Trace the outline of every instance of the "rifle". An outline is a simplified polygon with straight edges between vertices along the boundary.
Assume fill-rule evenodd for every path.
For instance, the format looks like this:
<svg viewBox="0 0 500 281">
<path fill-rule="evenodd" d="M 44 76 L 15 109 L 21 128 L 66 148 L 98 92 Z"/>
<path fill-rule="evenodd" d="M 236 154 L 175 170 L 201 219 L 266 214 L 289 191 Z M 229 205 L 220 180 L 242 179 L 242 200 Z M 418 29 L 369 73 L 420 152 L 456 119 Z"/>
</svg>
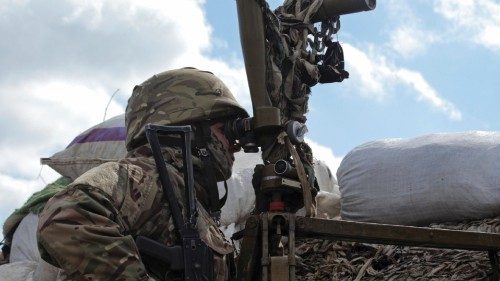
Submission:
<svg viewBox="0 0 500 281">
<path fill-rule="evenodd" d="M 147 138 L 152 150 L 165 198 L 167 201 L 171 210 L 175 228 L 179 233 L 181 240 L 181 245 L 177 245 L 169 247 L 163 244 L 143 236 L 136 237 L 136 244 L 141 254 L 165 263 L 165 275 L 161 277 L 165 280 L 173 280 L 178 279 L 197 281 L 209 281 L 213 280 L 213 254 L 210 248 L 200 239 L 196 225 L 198 215 L 197 208 L 194 185 L 193 168 L 191 152 L 191 141 L 193 132 L 191 126 L 162 126 L 149 124 L 145 126 Z M 162 145 L 169 144 L 173 141 L 177 142 L 175 138 L 167 137 L 171 135 L 177 135 L 181 137 L 180 145 L 184 159 L 183 168 L 184 181 L 186 184 L 185 193 L 186 219 L 185 221 L 172 186 L 164 159 L 161 150 Z"/>
</svg>

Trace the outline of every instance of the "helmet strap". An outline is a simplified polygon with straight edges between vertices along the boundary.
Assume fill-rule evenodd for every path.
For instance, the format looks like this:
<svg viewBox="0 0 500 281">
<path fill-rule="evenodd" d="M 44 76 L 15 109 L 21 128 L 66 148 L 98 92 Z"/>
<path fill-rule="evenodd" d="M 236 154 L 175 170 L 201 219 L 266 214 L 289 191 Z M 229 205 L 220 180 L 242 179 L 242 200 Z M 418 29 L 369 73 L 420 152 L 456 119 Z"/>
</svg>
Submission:
<svg viewBox="0 0 500 281">
<path fill-rule="evenodd" d="M 225 189 L 226 193 L 222 199 L 219 199 L 219 195 L 216 177 L 215 176 L 215 169 L 210 152 L 207 148 L 207 144 L 211 141 L 210 121 L 203 121 L 196 125 L 195 137 L 196 149 L 198 153 L 198 156 L 202 162 L 202 166 L 203 186 L 207 193 L 208 197 L 208 203 L 209 211 L 212 217 L 217 224 L 220 224 L 221 207 L 224 205 L 227 198 L 227 184 L 224 180 Z"/>
</svg>

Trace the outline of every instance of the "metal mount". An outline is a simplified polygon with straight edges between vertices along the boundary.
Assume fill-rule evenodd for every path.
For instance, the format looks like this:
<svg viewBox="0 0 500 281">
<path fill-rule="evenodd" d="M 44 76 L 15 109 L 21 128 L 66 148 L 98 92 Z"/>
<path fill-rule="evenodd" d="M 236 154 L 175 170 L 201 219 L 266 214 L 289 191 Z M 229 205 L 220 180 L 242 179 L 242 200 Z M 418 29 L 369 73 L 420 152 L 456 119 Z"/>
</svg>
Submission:
<svg viewBox="0 0 500 281">
<path fill-rule="evenodd" d="M 488 280 L 499 280 L 500 273 L 498 253 L 500 249 L 500 234 L 450 230 L 431 228 L 356 222 L 350 221 L 342 221 L 313 218 L 298 217 L 291 213 L 267 212 L 249 217 L 245 228 L 238 266 L 238 275 L 237 280 L 271 280 L 275 281 L 288 280 L 295 280 L 295 241 L 296 237 L 392 245 L 419 247 L 442 248 L 482 251 L 487 251 L 491 266 L 491 272 Z M 288 236 L 288 255 L 284 255 L 275 239 L 282 236 Z"/>
</svg>

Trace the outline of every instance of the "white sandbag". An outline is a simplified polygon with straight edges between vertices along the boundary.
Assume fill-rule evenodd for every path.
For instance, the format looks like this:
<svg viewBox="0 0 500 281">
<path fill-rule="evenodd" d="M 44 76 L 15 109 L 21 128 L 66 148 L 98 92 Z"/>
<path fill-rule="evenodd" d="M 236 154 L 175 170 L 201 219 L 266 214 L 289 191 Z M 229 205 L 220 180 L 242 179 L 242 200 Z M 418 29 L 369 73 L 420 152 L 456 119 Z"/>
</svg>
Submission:
<svg viewBox="0 0 500 281">
<path fill-rule="evenodd" d="M 427 225 L 431 223 L 462 221 L 468 219 L 479 219 L 500 215 L 500 132 L 467 132 L 465 133 L 455 133 L 433 134 L 411 139 L 393 139 L 370 142 L 357 147 L 345 156 L 337 172 L 341 195 L 341 215 L 342 219 L 392 224 L 415 225 Z"/>
<path fill-rule="evenodd" d="M 235 154 L 235 162 L 231 178 L 227 181 L 228 187 L 228 195 L 226 203 L 221 210 L 221 226 L 227 226 L 233 223 L 237 224 L 243 224 L 250 214 L 254 207 L 255 201 L 255 194 L 252 185 L 253 170 L 256 164 L 262 163 L 261 157 L 261 153 L 244 153 L 240 152 Z M 319 193 L 318 202 L 321 206 L 320 209 L 324 217 L 332 218 L 339 215 L 340 207 L 340 196 L 335 178 L 331 173 L 329 169 L 323 161 L 315 160 L 314 165 L 315 173 L 320 187 L 323 192 Z M 218 182 L 220 196 L 224 195 L 224 187 L 223 182 Z"/>
<path fill-rule="evenodd" d="M 46 262 L 42 259 L 41 258 L 34 271 L 32 281 L 59 281 L 68 280 L 68 279 L 63 270 L 50 264 Z"/>
<path fill-rule="evenodd" d="M 127 152 L 125 146 L 126 130 L 124 126 L 124 114 L 113 117 L 87 130 L 79 135 L 68 145 L 66 149 L 56 153 L 49 158 L 42 158 L 40 163 L 46 164 L 59 173 L 74 180 L 79 176 L 94 167 L 106 162 L 113 161 L 124 158 Z"/>
<path fill-rule="evenodd" d="M 49 264 L 42 260 L 38 262 L 24 260 L 26 261 L 11 262 L 7 264 L 0 266 L 0 280 L 3 281 L 60 281 L 67 280 L 67 278 L 63 271 Z"/>
<path fill-rule="evenodd" d="M 0 281 L 17 281 L 21 280 L 32 281 L 49 281 L 64 280 L 66 279 L 61 269 L 53 266 L 41 259 L 37 243 L 37 228 L 39 220 L 38 215 L 33 213 L 31 213 L 23 218 L 13 235 L 10 256 L 10 263 L 0 266 Z"/>
<path fill-rule="evenodd" d="M 313 163 L 315 172 L 316 179 L 317 179 L 320 190 L 330 192 L 334 192 L 338 189 L 338 185 L 337 181 L 335 177 L 332 173 L 330 169 L 326 164 L 326 163 L 322 161 L 315 158 Z"/>
<path fill-rule="evenodd" d="M 252 167 L 237 171 L 233 171 L 233 174 L 227 182 L 228 188 L 228 194 L 226 204 L 221 209 L 221 225 L 226 226 L 235 223 L 244 223 L 250 214 L 254 207 L 255 201 L 255 196 L 251 181 L 253 173 Z M 221 182 L 218 183 L 219 193 L 222 197 L 224 193 L 224 184 Z"/>
<path fill-rule="evenodd" d="M 252 185 L 252 178 L 255 165 L 262 163 L 261 157 L 261 153 L 247 153 L 239 152 L 235 154 L 235 161 L 233 166 L 231 178 L 227 181 L 228 189 L 228 194 L 226 203 L 221 209 L 221 226 L 223 227 L 223 231 L 229 239 L 234 232 L 244 228 L 244 224 L 254 207 L 255 201 L 255 194 Z M 222 197 L 225 191 L 223 182 L 219 182 L 218 185 L 220 197 Z"/>
<path fill-rule="evenodd" d="M 316 206 L 317 208 L 316 213 L 316 217 L 320 218 L 329 219 L 340 219 L 340 211 L 341 207 L 340 202 L 340 193 L 333 193 L 324 191 L 320 191 L 317 195 L 315 199 L 316 199 Z"/>
<path fill-rule="evenodd" d="M 31 213 L 25 216 L 16 229 L 13 235 L 10 256 L 10 262 L 28 261 L 32 261 L 37 262 L 40 260 L 40 255 L 37 244 L 37 237 L 36 237 L 38 222 L 38 215 Z"/>
<path fill-rule="evenodd" d="M 17 262 L 13 262 L 5 264 L 0 266 L 0 281 L 33 281 L 33 274 L 39 262 L 31 261 L 19 261 Z"/>
</svg>

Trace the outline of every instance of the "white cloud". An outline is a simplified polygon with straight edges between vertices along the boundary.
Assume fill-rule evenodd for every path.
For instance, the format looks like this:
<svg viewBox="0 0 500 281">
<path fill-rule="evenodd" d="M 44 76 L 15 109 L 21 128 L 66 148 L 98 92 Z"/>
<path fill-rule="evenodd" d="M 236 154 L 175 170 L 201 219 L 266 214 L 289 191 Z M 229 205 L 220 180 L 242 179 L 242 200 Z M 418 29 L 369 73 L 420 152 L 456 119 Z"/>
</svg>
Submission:
<svg viewBox="0 0 500 281">
<path fill-rule="evenodd" d="M 359 91 L 360 95 L 381 100 L 385 98 L 387 94 L 386 87 L 384 84 L 391 72 L 386 65 L 385 58 L 378 57 L 379 63 L 375 63 L 373 57 L 369 57 L 366 53 L 355 47 L 347 43 L 342 44 L 346 60 L 346 69 L 352 73 L 349 79 L 344 81 L 344 85 L 357 85 L 363 89 Z"/>
<path fill-rule="evenodd" d="M 435 0 L 434 5 L 435 12 L 439 14 L 451 23 L 455 30 L 456 34 L 469 37 L 476 43 L 492 50 L 500 51 L 500 3 L 490 0 L 463 0 L 459 1 L 451 0 Z"/>
<path fill-rule="evenodd" d="M 454 104 L 441 97 L 438 93 L 425 79 L 422 74 L 416 71 L 398 67 L 391 65 L 384 56 L 378 55 L 372 55 L 372 50 L 368 49 L 368 52 L 364 52 L 350 44 L 344 43 L 343 46 L 346 58 L 346 67 L 352 74 L 349 79 L 344 82 L 344 84 L 357 90 L 361 96 L 382 100 L 391 93 L 393 88 L 397 85 L 402 85 L 412 90 L 418 100 L 425 102 L 435 109 L 445 114 L 450 119 L 456 121 L 460 121 L 462 117 L 461 113 Z"/>
<path fill-rule="evenodd" d="M 418 100 L 422 100 L 428 103 L 432 106 L 438 109 L 443 112 L 452 120 L 458 121 L 462 119 L 461 112 L 456 108 L 454 104 L 441 98 L 438 94 L 435 89 L 433 89 L 423 77 L 421 73 L 405 69 L 398 69 L 395 73 L 396 77 L 400 79 L 401 82 L 405 83 L 413 88 L 418 94 Z"/>
<path fill-rule="evenodd" d="M 398 0 L 389 0 L 384 7 L 388 10 L 388 14 L 390 19 L 389 23 L 394 26 L 389 35 L 390 38 L 387 47 L 395 52 L 405 58 L 411 58 L 417 55 L 424 53 L 432 43 L 438 41 L 439 37 L 433 30 L 429 29 L 427 24 L 414 12 L 413 2 L 402 1 Z"/>
<path fill-rule="evenodd" d="M 245 70 L 242 64 L 229 64 L 206 56 L 214 45 L 211 39 L 212 30 L 205 18 L 201 1 L 150 0 L 146 1 L 122 0 L 96 0 L 86 1 L 68 0 L 64 1 L 48 0 L 43 2 L 35 1 L 26 1 L 2 7 L 0 18 L 0 32 L 3 37 L 0 43 L 0 66 L 0 85 L 8 81 L 10 85 L 37 78 L 41 79 L 58 77 L 64 80 L 71 80 L 86 84 L 91 88 L 95 85 L 103 87 L 109 94 L 119 87 L 122 94 L 128 94 L 134 85 L 141 82 L 152 75 L 170 68 L 182 66 L 206 67 L 214 72 L 232 70 L 240 72 Z M 227 76 L 233 84 L 243 84 L 247 81 L 242 77 L 233 77 Z M 243 98 L 248 94 L 242 89 L 236 88 L 235 96 Z"/>
<path fill-rule="evenodd" d="M 38 158 L 51 155 L 55 149 L 62 149 L 78 134 L 83 130 L 102 121 L 104 110 L 109 98 L 104 88 L 90 88 L 83 84 L 79 84 L 75 81 L 53 80 L 49 81 L 31 81 L 22 85 L 0 87 L 0 104 L 3 105 L 0 114 L 1 119 L 0 130 L 11 134 L 3 134 L 0 140 L 0 154 L 3 158 L 0 162 L 0 169 L 3 173 L 14 174 L 26 178 L 33 177 L 33 172 L 38 171 L 39 163 Z M 113 116 L 124 112 L 123 107 L 112 101 L 108 109 L 108 116 Z"/>
<path fill-rule="evenodd" d="M 344 82 L 345 85 L 355 89 L 361 96 L 381 101 L 387 98 L 403 87 L 404 92 L 414 93 L 416 100 L 424 102 L 434 109 L 443 113 L 451 120 L 459 121 L 463 118 L 460 110 L 451 102 L 442 97 L 430 84 L 420 72 L 395 65 L 394 61 L 401 57 L 408 59 L 425 53 L 432 44 L 444 40 L 443 35 L 451 32 L 438 32 L 436 28 L 430 28 L 421 17 L 408 2 L 396 0 L 389 0 L 384 7 L 387 12 L 388 22 L 391 27 L 388 42 L 382 46 L 365 45 L 366 48 L 362 50 L 350 44 L 344 43 L 346 62 L 346 67 L 352 74 L 350 79 Z M 464 13 L 467 9 L 462 9 Z"/>
<path fill-rule="evenodd" d="M 14 202 L 23 203 L 31 194 L 32 196 L 33 189 L 38 189 L 55 180 L 61 176 L 58 173 L 46 166 L 40 167 L 37 169 L 37 173 L 31 178 L 27 178 L 25 179 L 17 177 L 13 177 L 4 173 L 0 173 L 0 191 L 3 195 L 9 195 L 0 197 L 0 206 L 5 207 Z M 19 204 L 13 206 L 19 207 Z"/>
<path fill-rule="evenodd" d="M 48 167 L 44 167 L 42 171 L 39 168 L 36 173 L 41 172 L 40 177 L 36 174 L 31 178 L 27 179 L 23 179 L 0 172 L 0 194 L 3 194 L 0 197 L 0 223 L 3 223 L 5 220 L 15 209 L 20 207 L 34 191 L 39 190 L 48 183 L 53 181 L 59 177 L 57 173 Z M 0 242 L 3 238 L 3 234 L 0 230 Z"/>
<path fill-rule="evenodd" d="M 134 85 L 140 83 L 155 73 L 176 67 L 191 66 L 212 71 L 225 81 L 238 99 L 248 106 L 249 102 L 245 71 L 242 62 L 224 62 L 206 55 L 215 47 L 223 43 L 212 41 L 212 30 L 205 17 L 201 0 L 146 0 L 142 1 L 126 0 L 69 0 L 25 1 L 0 0 L 0 66 L 0 129 L 3 133 L 0 137 L 0 194 L 11 194 L 15 200 L 8 200 L 2 195 L 0 218 L 4 218 L 7 211 L 19 206 L 27 196 L 44 185 L 37 177 L 40 167 L 39 158 L 49 156 L 62 149 L 80 132 L 101 121 L 110 96 L 116 89 L 121 89 L 108 109 L 107 118 L 124 112 L 125 103 Z M 58 176 L 47 167 L 44 171 L 47 181 L 54 180 Z"/>
<path fill-rule="evenodd" d="M 391 32 L 389 45 L 391 49 L 392 49 L 405 58 L 409 58 L 425 52 L 427 47 L 433 42 L 437 41 L 437 37 L 431 32 L 422 30 L 414 26 L 410 25 L 403 25 L 405 26 L 400 26 Z"/>
</svg>

